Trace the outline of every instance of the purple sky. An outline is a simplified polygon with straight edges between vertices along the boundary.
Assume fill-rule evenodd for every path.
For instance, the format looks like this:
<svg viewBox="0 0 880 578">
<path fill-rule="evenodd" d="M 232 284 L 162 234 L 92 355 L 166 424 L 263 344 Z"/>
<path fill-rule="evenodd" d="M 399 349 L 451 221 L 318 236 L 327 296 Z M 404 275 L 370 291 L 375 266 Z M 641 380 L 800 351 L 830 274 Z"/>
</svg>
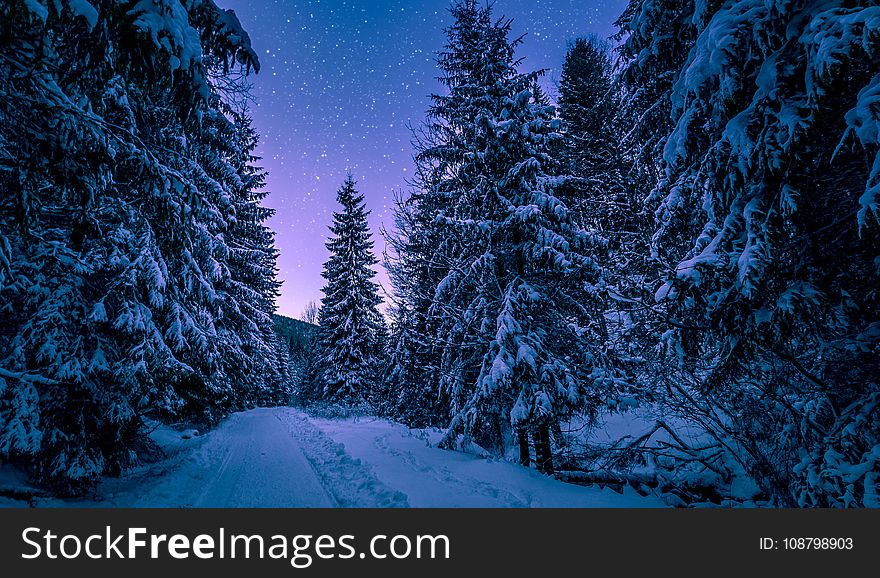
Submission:
<svg viewBox="0 0 880 578">
<path fill-rule="evenodd" d="M 276 232 L 282 286 L 278 313 L 298 318 L 308 301 L 319 301 L 324 280 L 319 274 L 328 255 L 324 244 L 335 203 L 335 192 L 350 169 L 365 196 L 380 260 L 384 243 L 379 232 L 381 225 L 391 226 L 394 191 L 404 190 L 412 169 L 409 125 L 416 126 L 423 120 L 431 92 L 437 92 L 435 54 L 445 44 L 442 29 L 450 23 L 449 0 L 216 0 L 219 5 L 236 11 L 262 61 L 262 73 L 253 77 L 254 123 L 261 136 L 262 165 L 269 171 L 267 205 L 278 211 L 269 224 Z M 627 0 L 495 0 L 495 14 L 514 18 L 514 34 L 529 33 L 517 55 L 524 57 L 524 69 L 548 68 L 547 87 L 553 91 L 569 40 L 592 33 L 605 37 L 613 33 L 613 22 L 622 11 Z M 383 270 L 377 278 L 390 291 Z"/>
</svg>

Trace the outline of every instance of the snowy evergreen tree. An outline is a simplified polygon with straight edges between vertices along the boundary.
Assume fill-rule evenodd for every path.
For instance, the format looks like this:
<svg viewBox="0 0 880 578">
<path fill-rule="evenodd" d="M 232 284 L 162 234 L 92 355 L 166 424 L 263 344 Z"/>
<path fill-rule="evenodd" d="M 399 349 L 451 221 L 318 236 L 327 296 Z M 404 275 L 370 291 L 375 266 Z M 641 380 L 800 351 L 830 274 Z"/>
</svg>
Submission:
<svg viewBox="0 0 880 578">
<path fill-rule="evenodd" d="M 353 178 L 350 174 L 337 193 L 337 200 L 342 207 L 341 212 L 334 213 L 331 236 L 326 245 L 331 254 L 322 274 L 326 281 L 319 318 L 322 367 L 320 376 L 321 396 L 325 399 L 349 401 L 363 401 L 368 399 L 376 382 L 377 354 L 381 347 L 384 324 L 378 305 L 382 302 L 378 286 L 373 280 L 376 274 L 372 267 L 378 262 L 373 253 L 373 243 L 367 220 L 369 213 L 365 208 L 363 195 L 357 192 Z"/>
<path fill-rule="evenodd" d="M 584 180 L 581 186 L 590 188 L 590 192 L 603 191 L 609 185 L 619 184 L 619 178 L 609 183 L 607 179 L 610 167 L 620 164 L 617 158 L 619 141 L 614 125 L 617 106 L 609 47 L 602 40 L 579 38 L 569 47 L 562 69 L 559 85 L 559 116 L 563 120 L 566 139 L 562 155 L 566 170 L 571 174 Z"/>
<path fill-rule="evenodd" d="M 239 105 L 234 108 L 226 105 L 221 107 L 233 122 L 225 122 L 216 133 L 218 147 L 227 146 L 230 165 L 236 172 L 228 173 L 233 212 L 229 216 L 224 240 L 228 250 L 225 261 L 230 272 L 226 284 L 229 297 L 221 311 L 222 342 L 227 347 L 222 356 L 224 366 L 221 372 L 232 380 L 236 406 L 241 407 L 285 401 L 291 392 L 282 384 L 286 368 L 287 354 L 274 330 L 273 316 L 280 283 L 276 277 L 277 250 L 274 245 L 274 233 L 264 223 L 275 211 L 262 206 L 261 202 L 269 193 L 264 189 L 266 173 L 255 164 L 260 161 L 253 153 L 259 140 L 245 109 Z"/>
<path fill-rule="evenodd" d="M 562 176 L 549 152 L 559 137 L 560 122 L 535 87 L 541 72 L 520 74 L 514 54 L 520 40 L 509 40 L 510 21 L 493 19 L 491 7 L 469 0 L 453 4 L 454 23 L 447 31 L 449 41 L 438 62 L 449 94 L 436 96 L 418 144 L 417 165 L 422 188 L 408 200 L 398 218 L 410 227 L 403 232 L 411 246 L 400 247 L 410 263 L 426 257 L 427 271 L 411 273 L 421 283 L 437 278 L 430 290 L 427 320 L 421 340 L 434 344 L 441 390 L 450 404 L 451 418 L 443 444 L 449 448 L 472 440 L 498 453 L 518 443 L 522 462 L 529 463 L 529 436 L 534 436 L 539 468 L 552 469 L 550 436 L 561 418 L 584 405 L 590 395 L 615 389 L 619 377 L 604 354 L 601 321 L 588 304 L 603 291 L 603 272 L 591 253 L 605 241 L 582 228 L 570 207 L 570 177 Z"/>
<path fill-rule="evenodd" d="M 575 41 L 568 49 L 559 81 L 559 116 L 563 123 L 564 144 L 558 155 L 566 171 L 573 176 L 572 185 L 578 189 L 577 209 L 588 228 L 614 236 L 619 245 L 632 243 L 632 239 L 623 239 L 618 233 L 635 231 L 638 227 L 639 199 L 635 198 L 635 187 L 631 180 L 632 166 L 620 145 L 628 129 L 621 111 L 619 87 L 613 75 L 610 48 L 605 42 L 595 38 L 582 38 Z"/>
<path fill-rule="evenodd" d="M 669 402 L 696 419 L 717 442 L 728 468 L 748 472 L 770 500 L 780 505 L 827 506 L 877 505 L 880 416 L 878 304 L 878 223 L 880 40 L 879 8 L 851 2 L 667 2 L 633 1 L 621 21 L 627 34 L 624 73 L 633 95 L 653 95 L 660 109 L 670 110 L 671 126 L 658 131 L 663 124 L 640 126 L 645 158 L 662 150 L 651 204 L 657 208 L 652 253 L 668 270 L 663 281 L 656 284 L 656 300 L 680 321 L 669 326 L 663 342 L 679 370 Z M 717 472 L 722 462 L 703 459 Z"/>
<path fill-rule="evenodd" d="M 408 199 L 396 198 L 394 219 L 396 225 L 392 231 L 385 231 L 386 247 L 385 267 L 394 288 L 395 302 L 391 310 L 391 336 L 385 380 L 397 401 L 393 416 L 414 427 L 418 424 L 439 427 L 448 424 L 449 408 L 440 388 L 439 349 L 427 328 L 431 301 L 442 270 L 431 249 L 435 230 L 428 206 L 432 199 L 416 190 Z"/>
<path fill-rule="evenodd" d="M 254 185 L 240 182 L 246 176 L 241 149 L 222 138 L 247 132 L 221 105 L 223 94 L 215 81 L 233 68 L 245 72 L 258 67 L 256 55 L 233 13 L 219 9 L 213 1 L 147 0 L 123 6 L 110 0 L 47 1 L 7 2 L 0 9 L 0 236 L 0 326 L 0 456 L 31 467 L 38 479 L 63 491 L 83 491 L 101 474 L 117 472 L 137 459 L 132 450 L 141 433 L 141 413 L 155 407 L 168 416 L 188 414 L 213 420 L 237 402 L 237 379 L 226 355 L 241 341 L 252 341 L 251 324 L 263 322 L 250 312 L 236 322 L 225 314 L 244 307 L 246 280 L 229 255 L 245 236 L 234 230 L 237 215 L 250 202 L 239 198 Z M 249 288 L 265 296 L 272 294 L 262 282 Z"/>
<path fill-rule="evenodd" d="M 619 144 L 631 161 L 642 187 L 652 188 L 662 172 L 662 151 L 666 136 L 672 128 L 672 120 L 670 94 L 676 76 L 694 42 L 691 2 L 679 0 L 631 0 L 616 24 L 619 30 L 616 38 L 622 44 L 616 49 L 620 57 L 618 77 L 624 90 L 622 107 L 619 112 L 626 130 Z M 645 50 L 650 44 L 651 50 Z"/>
<path fill-rule="evenodd" d="M 567 171 L 574 176 L 571 184 L 576 190 L 575 210 L 585 227 L 602 235 L 609 242 L 600 255 L 605 266 L 606 299 L 594 302 L 596 318 L 604 321 L 609 346 L 621 367 L 627 366 L 630 374 L 645 371 L 645 355 L 656 342 L 651 336 L 655 328 L 639 304 L 645 296 L 646 279 L 655 279 L 644 249 L 650 242 L 649 215 L 644 209 L 644 191 L 634 158 L 627 150 L 626 142 L 633 130 L 632 123 L 622 102 L 625 92 L 614 75 L 610 47 L 599 38 L 580 38 L 568 47 L 559 83 L 559 115 L 563 123 L 564 144 L 559 155 Z"/>
<path fill-rule="evenodd" d="M 412 312 L 399 303 L 391 308 L 391 323 L 383 378 L 384 390 L 386 394 L 384 413 L 412 427 L 427 427 L 437 423 L 438 404 L 435 392 L 422 378 L 425 372 L 420 368 L 424 361 L 421 357 Z"/>
</svg>

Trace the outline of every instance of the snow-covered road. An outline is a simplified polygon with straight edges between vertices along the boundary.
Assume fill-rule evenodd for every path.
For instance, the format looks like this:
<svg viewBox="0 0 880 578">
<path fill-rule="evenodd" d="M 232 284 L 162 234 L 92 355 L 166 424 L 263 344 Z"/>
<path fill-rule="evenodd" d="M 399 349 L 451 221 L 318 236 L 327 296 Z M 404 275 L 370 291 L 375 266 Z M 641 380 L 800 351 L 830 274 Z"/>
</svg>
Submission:
<svg viewBox="0 0 880 578">
<path fill-rule="evenodd" d="M 169 458 L 116 479 L 107 479 L 100 485 L 97 495 L 87 500 L 63 501 L 51 498 L 35 498 L 33 506 L 162 507 L 656 507 L 665 505 L 656 499 L 643 497 L 629 490 L 621 495 L 610 490 L 566 484 L 509 462 L 435 448 L 441 432 L 433 430 L 412 430 L 399 424 L 376 418 L 339 419 L 335 420 L 311 418 L 298 409 L 284 407 L 259 409 L 234 414 L 212 431 L 195 437 L 162 427 L 153 432 L 153 437 L 167 453 Z M 0 499 L 0 505 L 23 505 L 20 501 Z"/>
<path fill-rule="evenodd" d="M 291 408 L 262 408 L 234 414 L 213 431 L 189 441 L 188 447 L 179 448 L 163 472 L 144 472 L 136 486 L 136 497 L 132 495 L 131 481 L 120 480 L 121 487 L 115 492 L 109 480 L 102 489 L 109 505 L 121 506 L 202 507 L 326 507 L 351 506 L 380 507 L 408 505 L 403 495 L 389 490 L 375 479 L 367 468 L 314 427 L 303 413 Z"/>
<path fill-rule="evenodd" d="M 240 507 L 331 507 L 336 505 L 335 501 L 327 492 L 304 454 L 296 436 L 290 435 L 288 424 L 283 422 L 281 413 L 267 409 L 259 409 L 233 415 L 205 445 L 214 445 L 225 456 L 201 489 L 197 488 L 198 496 L 192 503 L 197 507 L 211 507 L 225 505 Z"/>
</svg>

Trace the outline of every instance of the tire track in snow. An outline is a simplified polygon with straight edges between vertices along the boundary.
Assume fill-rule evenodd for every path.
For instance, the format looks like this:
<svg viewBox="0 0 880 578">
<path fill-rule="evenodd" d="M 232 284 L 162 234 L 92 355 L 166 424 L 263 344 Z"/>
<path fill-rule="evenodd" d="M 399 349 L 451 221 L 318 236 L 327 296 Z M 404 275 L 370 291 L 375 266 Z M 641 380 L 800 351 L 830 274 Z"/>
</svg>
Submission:
<svg viewBox="0 0 880 578">
<path fill-rule="evenodd" d="M 292 436 L 277 417 L 278 409 L 258 409 L 235 414 L 210 435 L 214 436 L 207 442 L 225 454 L 193 503 L 198 507 L 333 507 L 334 502 L 312 467 L 296 437 Z"/>
</svg>

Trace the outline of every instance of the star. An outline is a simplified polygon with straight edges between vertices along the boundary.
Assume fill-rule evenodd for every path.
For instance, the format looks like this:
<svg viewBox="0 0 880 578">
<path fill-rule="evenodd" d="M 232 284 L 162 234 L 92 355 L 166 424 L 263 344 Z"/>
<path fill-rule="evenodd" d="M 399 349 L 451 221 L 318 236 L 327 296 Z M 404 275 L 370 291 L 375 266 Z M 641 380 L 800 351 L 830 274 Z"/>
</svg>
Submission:
<svg viewBox="0 0 880 578">
<path fill-rule="evenodd" d="M 319 275 L 328 254 L 322 241 L 335 209 L 335 193 L 348 169 L 355 173 L 369 209 L 375 209 L 370 219 L 377 256 L 381 257 L 386 245 L 379 229 L 393 227 L 393 215 L 387 203 L 413 176 L 410 126 L 418 127 L 430 105 L 429 95 L 440 90 L 435 57 L 445 44 L 444 27 L 451 23 L 446 0 L 379 0 L 355 2 L 348 0 L 216 0 L 221 7 L 234 9 L 263 61 L 263 73 L 248 78 L 255 101 L 250 111 L 261 138 L 257 154 L 268 173 L 266 205 L 277 210 L 269 225 L 275 230 L 283 288 L 278 304 L 280 313 L 296 318 L 309 301 L 319 301 L 324 279 Z M 569 41 L 592 33 L 606 38 L 614 32 L 613 23 L 624 9 L 626 1 L 541 0 L 539 9 L 533 0 L 495 0 L 495 13 L 514 18 L 513 37 L 528 33 L 518 53 L 527 69 L 550 68 L 543 81 L 551 97 Z M 378 281 L 390 292 L 388 278 L 380 264 Z"/>
</svg>

